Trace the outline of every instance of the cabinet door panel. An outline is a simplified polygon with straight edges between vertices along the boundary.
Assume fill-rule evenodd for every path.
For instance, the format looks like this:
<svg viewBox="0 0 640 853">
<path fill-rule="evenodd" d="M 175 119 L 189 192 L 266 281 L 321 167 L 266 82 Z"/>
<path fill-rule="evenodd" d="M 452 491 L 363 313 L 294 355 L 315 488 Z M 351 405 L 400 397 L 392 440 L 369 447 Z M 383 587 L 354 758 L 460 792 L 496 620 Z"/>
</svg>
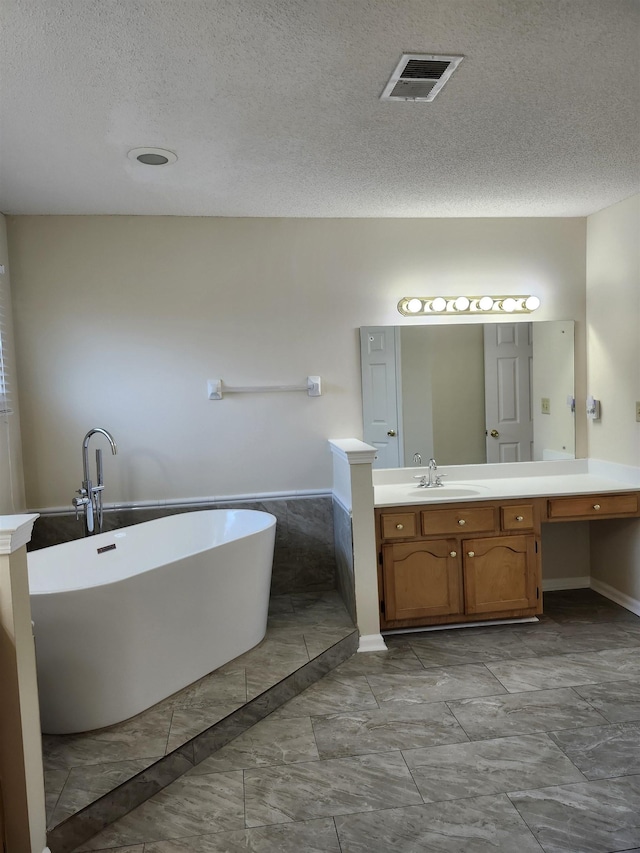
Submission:
<svg viewBox="0 0 640 853">
<path fill-rule="evenodd" d="M 494 612 L 535 608 L 537 603 L 535 537 L 531 535 L 492 537 L 464 540 L 462 544 L 465 597 L 465 613 Z"/>
<path fill-rule="evenodd" d="M 460 613 L 462 609 L 462 600 L 460 576 L 460 566 L 455 540 L 437 540 L 427 542 L 396 544 L 384 546 L 384 585 L 386 616 L 387 621 Z"/>
</svg>

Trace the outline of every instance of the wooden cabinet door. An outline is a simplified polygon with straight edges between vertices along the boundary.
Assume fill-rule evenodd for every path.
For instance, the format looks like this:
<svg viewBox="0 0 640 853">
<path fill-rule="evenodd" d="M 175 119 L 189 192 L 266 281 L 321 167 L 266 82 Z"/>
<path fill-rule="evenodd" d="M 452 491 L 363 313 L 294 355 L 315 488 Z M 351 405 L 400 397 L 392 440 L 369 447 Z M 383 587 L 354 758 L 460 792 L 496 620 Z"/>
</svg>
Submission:
<svg viewBox="0 0 640 853">
<path fill-rule="evenodd" d="M 385 611 L 385 621 L 390 621 L 461 613 L 463 604 L 458 549 L 456 540 L 435 540 L 409 543 L 397 543 L 384 546 L 383 551 Z"/>
<path fill-rule="evenodd" d="M 494 613 L 506 611 L 517 611 L 537 607 L 537 580 L 535 542 L 535 535 L 488 537 L 464 540 L 462 544 L 465 605 L 465 613 Z"/>
</svg>

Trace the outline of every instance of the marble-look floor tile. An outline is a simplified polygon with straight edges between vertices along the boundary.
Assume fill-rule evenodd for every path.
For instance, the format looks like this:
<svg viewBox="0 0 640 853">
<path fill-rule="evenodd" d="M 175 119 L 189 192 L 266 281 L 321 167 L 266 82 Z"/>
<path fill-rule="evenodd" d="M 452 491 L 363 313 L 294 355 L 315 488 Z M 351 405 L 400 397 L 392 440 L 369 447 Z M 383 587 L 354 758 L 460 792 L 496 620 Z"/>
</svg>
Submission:
<svg viewBox="0 0 640 853">
<path fill-rule="evenodd" d="M 336 758 L 346 756 L 455 743 L 469 740 L 445 704 L 436 702 L 413 705 L 394 705 L 381 709 L 355 711 L 345 714 L 337 714 L 312 718 L 313 729 L 321 758 Z"/>
<path fill-rule="evenodd" d="M 269 616 L 286 613 L 293 613 L 293 605 L 291 600 L 291 596 L 287 594 L 281 595 L 271 595 L 269 602 Z"/>
<path fill-rule="evenodd" d="M 581 699 L 571 688 L 561 688 L 452 701 L 447 704 L 471 740 L 503 736 L 518 735 L 603 724 L 606 719 L 585 700 Z"/>
<path fill-rule="evenodd" d="M 522 644 L 535 655 L 553 655 L 621 648 L 640 648 L 640 631 L 636 626 L 624 623 L 559 625 L 554 631 L 547 631 L 528 634 L 522 637 Z M 529 657 L 528 653 L 523 657 Z"/>
<path fill-rule="evenodd" d="M 247 827 L 324 817 L 418 803 L 422 801 L 400 752 L 321 761 L 245 771 L 245 810 Z"/>
<path fill-rule="evenodd" d="M 70 735 L 43 735 L 43 753 L 45 769 L 57 769 L 70 768 L 85 764 L 96 764 L 158 756 L 165 753 L 172 715 L 171 708 L 154 709 L 154 708 L 122 723 L 96 731 Z"/>
<path fill-rule="evenodd" d="M 423 635 L 418 639 L 408 640 L 411 646 L 422 663 L 426 667 L 443 666 L 530 657 L 531 651 L 514 632 L 496 630 L 481 634 L 470 634 L 465 630 L 434 632 L 428 638 Z"/>
<path fill-rule="evenodd" d="M 502 685 L 483 664 L 469 664 L 456 666 L 425 669 L 422 673 L 409 673 L 366 676 L 375 697 L 381 705 L 389 703 L 415 703 L 445 701 L 450 699 L 469 698 L 476 696 L 501 694 L 506 692 Z"/>
<path fill-rule="evenodd" d="M 145 853 L 341 853 L 334 822 L 329 818 L 260 827 L 241 831 L 223 832 L 205 836 L 193 837 L 177 841 L 150 843 L 145 846 Z"/>
<path fill-rule="evenodd" d="M 536 657 L 511 661 L 488 662 L 486 666 L 499 680 L 510 693 L 565 687 L 584 684 L 640 678 L 640 657 L 635 649 L 618 649 L 592 652 Z"/>
<path fill-rule="evenodd" d="M 313 684 L 273 713 L 279 717 L 292 717 L 322 715 L 330 713 L 340 713 L 355 709 L 377 708 L 378 705 L 365 676 L 345 677 L 331 673 Z"/>
<path fill-rule="evenodd" d="M 604 622 L 628 622 L 632 624 L 637 624 L 638 617 L 630 611 L 590 589 L 570 590 L 548 593 L 544 594 L 544 609 L 548 617 L 560 624 L 570 624 Z"/>
<path fill-rule="evenodd" d="M 47 820 L 47 826 L 53 826 L 52 817 L 60 796 L 68 777 L 70 771 L 66 769 L 60 770 L 45 770 L 44 774 L 45 796 L 45 800 Z"/>
<path fill-rule="evenodd" d="M 388 650 L 379 652 L 356 653 L 346 661 L 336 668 L 335 672 L 342 676 L 369 675 L 399 672 L 423 671 L 424 667 L 411 647 L 408 642 L 399 642 L 391 643 L 387 638 Z"/>
<path fill-rule="evenodd" d="M 155 758 L 134 760 L 95 765 L 82 765 L 71 770 L 63 788 L 51 817 L 50 826 L 55 826 L 69 816 L 105 794 L 143 770 L 148 767 L 161 756 Z"/>
<path fill-rule="evenodd" d="M 545 853 L 610 853 L 614 851 L 626 851 L 640 844 L 640 776 L 627 776 L 622 778 L 510 793 L 509 797 L 538 840 Z"/>
<path fill-rule="evenodd" d="M 611 723 L 640 720 L 640 681 L 621 681 L 592 685 L 577 686 L 573 689 L 587 701 Z"/>
<path fill-rule="evenodd" d="M 402 808 L 389 808 L 384 810 L 335 818 L 342 853 L 450 853 L 541 853 L 539 845 L 505 795 L 493 797 L 489 796 Z"/>
<path fill-rule="evenodd" d="M 308 622 L 312 622 L 319 625 L 344 627 L 353 625 L 352 621 L 337 590 L 332 590 L 315 593 L 304 593 L 292 594 L 291 598 L 294 610 L 299 617 Z"/>
<path fill-rule="evenodd" d="M 189 775 L 196 775 L 263 766 L 269 766 L 317 760 L 319 755 L 310 718 L 275 719 L 271 715 L 255 725 L 189 771 Z"/>
<path fill-rule="evenodd" d="M 354 630 L 354 626 L 333 627 L 315 626 L 304 630 L 304 639 L 309 659 L 313 659 L 340 640 L 342 639 Z"/>
<path fill-rule="evenodd" d="M 167 754 L 178 748 L 191 739 L 226 717 L 245 704 L 243 701 L 228 704 L 203 706 L 190 706 L 186 708 L 176 708 L 173 713 L 166 749 Z"/>
<path fill-rule="evenodd" d="M 119 847 L 115 848 L 111 847 L 102 849 L 109 851 L 107 853 L 144 853 L 145 849 L 145 844 L 137 844 L 132 846 Z M 80 848 L 77 848 L 73 853 L 80 853 Z"/>
<path fill-rule="evenodd" d="M 244 828 L 243 780 L 241 771 L 200 776 L 183 776 L 100 833 L 77 851 L 94 851 L 115 846 L 149 842 Z"/>
<path fill-rule="evenodd" d="M 411 750 L 403 750 L 403 755 L 425 803 L 502 793 L 518 788 L 537 788 L 585 781 L 583 775 L 554 743 L 546 733 Z"/>
<path fill-rule="evenodd" d="M 234 703 L 239 704 L 247 702 L 246 679 L 244 670 L 240 669 L 236 671 L 216 671 L 208 675 L 166 700 L 174 708 L 182 708 L 230 704 Z"/>
<path fill-rule="evenodd" d="M 587 779 L 594 780 L 629 775 L 640 775 L 640 722 L 617 724 L 550 733 L 551 737 L 571 760 L 581 771 Z"/>
</svg>

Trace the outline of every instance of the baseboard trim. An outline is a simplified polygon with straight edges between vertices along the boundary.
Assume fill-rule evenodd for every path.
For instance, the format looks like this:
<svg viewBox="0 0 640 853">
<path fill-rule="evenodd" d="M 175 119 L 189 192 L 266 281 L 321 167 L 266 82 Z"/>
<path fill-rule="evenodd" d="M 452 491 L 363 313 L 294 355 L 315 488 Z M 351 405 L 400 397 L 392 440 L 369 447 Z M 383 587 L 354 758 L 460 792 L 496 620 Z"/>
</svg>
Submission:
<svg viewBox="0 0 640 853">
<path fill-rule="evenodd" d="M 543 579 L 543 592 L 575 589 L 588 588 L 592 585 L 590 576 L 580 576 L 578 577 L 557 578 Z"/>
<path fill-rule="evenodd" d="M 595 578 L 591 578 L 590 586 L 595 591 L 632 612 L 636 615 L 640 617 L 640 600 L 631 597 L 623 593 L 606 583 Z"/>
<path fill-rule="evenodd" d="M 359 639 L 359 646 L 357 651 L 362 652 L 387 651 L 387 647 L 381 634 L 366 635 L 361 635 Z"/>
</svg>

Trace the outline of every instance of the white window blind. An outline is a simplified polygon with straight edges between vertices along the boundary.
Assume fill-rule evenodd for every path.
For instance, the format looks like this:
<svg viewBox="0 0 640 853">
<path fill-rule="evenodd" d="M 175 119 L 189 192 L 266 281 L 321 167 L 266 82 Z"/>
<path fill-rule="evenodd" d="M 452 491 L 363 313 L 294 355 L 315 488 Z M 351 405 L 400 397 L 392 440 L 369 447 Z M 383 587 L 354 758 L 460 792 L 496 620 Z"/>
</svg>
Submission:
<svg viewBox="0 0 640 853">
<path fill-rule="evenodd" d="M 7 356 L 7 307 L 1 280 L 0 283 L 0 415 L 5 414 L 9 414 L 12 412 L 11 403 L 11 391 L 9 383 Z"/>
</svg>

